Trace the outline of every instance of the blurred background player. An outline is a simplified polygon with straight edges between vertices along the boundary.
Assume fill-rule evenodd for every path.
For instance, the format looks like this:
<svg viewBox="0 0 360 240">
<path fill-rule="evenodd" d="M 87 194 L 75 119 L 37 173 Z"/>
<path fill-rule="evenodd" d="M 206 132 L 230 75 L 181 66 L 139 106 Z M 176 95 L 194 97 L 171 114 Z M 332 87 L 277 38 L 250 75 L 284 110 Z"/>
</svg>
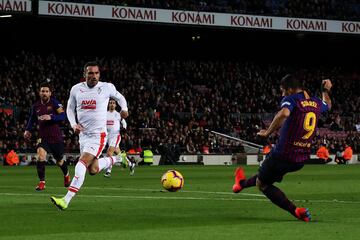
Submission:
<svg viewBox="0 0 360 240">
<path fill-rule="evenodd" d="M 122 118 L 128 117 L 128 109 L 126 99 L 122 94 L 118 92 L 113 84 L 99 81 L 100 75 L 99 64 L 96 62 L 87 62 L 84 67 L 84 75 L 85 81 L 77 84 L 71 88 L 67 108 L 67 113 L 68 119 L 75 133 L 79 134 L 80 152 L 80 157 L 78 162 L 75 167 L 75 173 L 66 195 L 62 198 L 51 197 L 51 201 L 61 210 L 65 210 L 72 199 L 79 190 L 84 182 L 87 169 L 90 175 L 94 175 L 98 173 L 103 169 L 107 169 L 116 162 L 122 161 L 120 156 L 114 157 L 110 156 L 98 159 L 104 148 L 106 143 L 107 131 L 106 122 L 107 124 L 107 108 L 110 97 L 115 99 L 122 109 L 120 113 Z"/>
<path fill-rule="evenodd" d="M 121 118 L 120 114 L 116 109 L 116 102 L 114 99 L 110 99 L 108 106 L 107 119 L 107 125 L 108 139 L 107 143 L 108 145 L 107 156 L 114 156 L 114 152 L 117 156 L 121 151 L 120 152 L 119 144 L 121 140 L 121 136 L 120 132 L 121 128 L 125 129 L 127 128 L 127 124 L 125 119 Z M 128 165 L 130 170 L 130 174 L 133 175 L 134 173 L 135 163 L 133 163 L 127 158 L 126 153 L 122 153 L 121 155 L 122 159 L 122 165 L 126 167 Z M 105 171 L 107 172 L 103 175 L 106 177 L 111 177 L 112 165 Z"/>
<path fill-rule="evenodd" d="M 40 99 L 31 107 L 31 114 L 24 134 L 24 138 L 29 141 L 31 137 L 31 131 L 35 122 L 38 122 L 39 128 L 39 135 L 40 137 L 37 141 L 37 152 L 38 158 L 36 163 L 38 176 L 40 181 L 36 188 L 37 191 L 41 191 L 45 189 L 45 164 L 47 153 L 51 152 L 57 164 L 62 170 L 64 177 L 64 186 L 67 187 L 70 185 L 70 177 L 66 161 L 63 160 L 64 148 L 64 142 L 63 135 L 58 124 L 65 119 L 65 113 L 62 105 L 58 100 L 51 96 L 52 92 L 49 83 L 46 82 L 41 84 L 39 93 Z"/>
<path fill-rule="evenodd" d="M 233 192 L 237 193 L 248 187 L 257 186 L 262 193 L 275 204 L 281 208 L 287 211 L 297 218 L 307 222 L 311 220 L 311 216 L 308 208 L 299 208 L 294 205 L 279 188 L 273 185 L 276 182 L 281 182 L 285 174 L 297 171 L 303 168 L 304 164 L 310 157 L 311 144 L 317 125 L 317 121 L 322 113 L 328 111 L 331 107 L 331 101 L 328 93 L 332 86 L 331 81 L 327 79 L 322 81 L 322 101 L 316 97 L 310 97 L 306 91 L 304 91 L 301 81 L 297 77 L 290 75 L 286 75 L 281 81 L 281 92 L 284 97 L 280 105 L 281 109 L 275 116 L 272 122 L 267 130 L 260 130 L 257 134 L 261 137 L 267 138 L 273 133 L 281 127 L 279 141 L 270 152 L 259 169 L 257 174 L 247 179 L 245 178 L 245 174 L 242 168 L 237 168 L 235 172 L 235 183 L 233 187 Z"/>
</svg>

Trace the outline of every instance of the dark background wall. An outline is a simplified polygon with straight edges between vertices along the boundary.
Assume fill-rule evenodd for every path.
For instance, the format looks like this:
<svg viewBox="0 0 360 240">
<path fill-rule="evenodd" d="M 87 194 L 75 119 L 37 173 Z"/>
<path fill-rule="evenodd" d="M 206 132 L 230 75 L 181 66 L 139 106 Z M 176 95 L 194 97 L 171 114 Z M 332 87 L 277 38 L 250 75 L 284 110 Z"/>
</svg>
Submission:
<svg viewBox="0 0 360 240">
<path fill-rule="evenodd" d="M 332 64 L 343 64 L 351 66 L 358 66 L 360 53 L 360 36 L 356 35 L 312 33 L 293 33 L 278 31 L 197 27 L 191 26 L 175 26 L 131 23 L 76 19 L 39 17 L 26 15 L 0 19 L 0 41 L 2 54 L 12 54 L 23 50 L 47 53 L 52 52 L 59 54 L 84 55 L 119 55 L 131 57 L 190 58 L 204 58 L 247 59 L 268 62 L 291 62 L 311 65 L 315 63 Z"/>
</svg>

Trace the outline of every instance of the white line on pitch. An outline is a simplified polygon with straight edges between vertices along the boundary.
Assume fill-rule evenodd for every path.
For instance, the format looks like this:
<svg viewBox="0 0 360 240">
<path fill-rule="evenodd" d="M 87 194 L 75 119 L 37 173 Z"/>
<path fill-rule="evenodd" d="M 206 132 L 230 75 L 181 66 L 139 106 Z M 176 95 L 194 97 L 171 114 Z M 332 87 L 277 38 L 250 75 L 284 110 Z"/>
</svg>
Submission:
<svg viewBox="0 0 360 240">
<path fill-rule="evenodd" d="M 266 199 L 261 199 L 253 198 L 249 199 L 239 198 L 217 198 L 195 197 L 183 197 L 179 196 L 175 197 L 171 196 L 166 196 L 162 197 L 158 196 L 130 196 L 120 195 L 122 196 L 114 195 L 85 195 L 81 194 L 77 196 L 79 197 L 86 198 L 111 198 L 134 199 L 157 199 L 180 200 L 204 200 L 227 201 L 256 201 L 267 202 L 270 200 Z M 360 204 L 360 201 L 346 201 L 334 199 L 335 200 L 296 200 L 294 201 L 313 203 L 333 203 L 337 204 L 341 203 L 346 204 Z M 29 196 L 44 197 L 48 197 L 51 195 L 57 195 L 59 194 L 49 193 L 45 194 L 37 193 L 39 194 L 23 193 L 0 193 L 0 195 L 7 196 Z M 173 193 L 168 193 L 171 194 Z"/>
<path fill-rule="evenodd" d="M 160 191 L 160 189 L 147 189 L 129 188 L 110 188 L 88 187 L 84 187 L 84 189 L 87 189 L 92 190 L 90 189 L 99 190 L 113 190 L 136 191 L 150 191 L 148 192 Z M 222 192 L 204 191 L 197 191 L 185 190 L 181 190 L 181 192 L 190 193 L 197 193 L 210 194 L 229 195 L 234 195 L 234 193 L 230 192 Z M 254 196 L 261 197 L 265 197 L 265 196 L 261 194 L 243 193 L 238 193 L 241 195 Z"/>
<path fill-rule="evenodd" d="M 129 188 L 122 188 L 104 187 L 83 187 L 80 189 L 95 190 L 107 190 L 126 191 L 131 191 L 140 192 L 140 191 L 155 192 L 162 190 L 160 189 L 149 189 Z M 203 191 L 197 191 L 185 190 L 181 190 L 181 192 L 188 193 L 192 193 L 209 194 L 228 195 L 234 195 L 234 193 L 230 192 L 223 192 Z M 244 193 L 239 193 L 239 195 L 249 196 L 262 197 L 266 197 L 262 194 Z M 0 186 L 0 188 L 19 188 L 23 189 L 29 187 L 19 186 Z M 58 189 L 64 189 L 64 187 L 48 187 L 47 185 L 47 189 L 55 188 Z"/>
<path fill-rule="evenodd" d="M 156 196 L 130 196 L 120 195 L 122 196 L 114 195 L 77 195 L 77 197 L 86 198 L 113 198 L 134 199 L 157 199 L 178 200 L 205 200 L 226 201 L 269 201 L 265 199 L 250 199 L 230 198 L 215 198 L 195 197 L 183 197 L 177 196 L 179 197 L 168 196 L 164 197 Z M 48 197 L 52 195 L 59 195 L 57 194 L 35 194 L 23 193 L 25 194 L 17 193 L 0 193 L 0 195 L 7 196 L 31 196 L 44 197 Z"/>
</svg>

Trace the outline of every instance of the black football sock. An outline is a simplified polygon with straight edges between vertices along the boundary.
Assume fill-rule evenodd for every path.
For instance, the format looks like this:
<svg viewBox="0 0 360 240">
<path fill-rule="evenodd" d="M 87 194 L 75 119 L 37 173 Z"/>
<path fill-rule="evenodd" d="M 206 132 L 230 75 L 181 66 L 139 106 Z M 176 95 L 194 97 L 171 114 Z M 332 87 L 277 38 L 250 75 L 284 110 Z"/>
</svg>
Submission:
<svg viewBox="0 0 360 240">
<path fill-rule="evenodd" d="M 268 185 L 265 190 L 262 191 L 266 197 L 272 201 L 275 204 L 281 208 L 287 211 L 293 215 L 295 216 L 295 211 L 296 207 L 286 196 L 280 189 L 273 185 Z"/>
<path fill-rule="evenodd" d="M 256 184 L 256 180 L 258 176 L 257 174 L 247 179 L 243 180 L 240 181 L 240 184 L 242 188 L 246 188 L 255 186 Z"/>
<path fill-rule="evenodd" d="M 61 166 L 59 166 L 61 169 L 65 177 L 68 173 L 68 168 L 67 163 L 65 160 Z"/>
<path fill-rule="evenodd" d="M 45 181 L 45 161 L 37 161 L 36 168 L 37 166 L 37 173 L 40 180 L 41 181 Z"/>
</svg>

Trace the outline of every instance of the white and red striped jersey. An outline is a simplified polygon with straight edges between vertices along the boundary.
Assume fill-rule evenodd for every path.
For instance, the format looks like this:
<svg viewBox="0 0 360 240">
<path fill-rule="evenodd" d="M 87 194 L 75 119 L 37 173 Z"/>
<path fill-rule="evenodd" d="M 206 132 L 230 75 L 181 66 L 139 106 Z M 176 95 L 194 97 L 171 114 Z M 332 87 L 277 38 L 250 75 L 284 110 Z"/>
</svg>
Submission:
<svg viewBox="0 0 360 240">
<path fill-rule="evenodd" d="M 120 124 L 121 118 L 120 113 L 114 110 L 115 111 L 110 112 L 109 110 L 107 113 L 107 128 L 108 134 L 117 133 L 121 132 L 120 131 Z"/>
<path fill-rule="evenodd" d="M 88 87 L 86 82 L 82 82 L 77 84 L 72 87 L 68 101 L 67 108 L 67 116 L 69 121 L 72 127 L 78 123 L 82 125 L 83 129 L 82 134 L 94 134 L 103 132 L 107 132 L 107 109 L 109 98 L 113 98 L 119 105 L 123 111 L 128 111 L 127 103 L 125 98 L 122 94 L 118 92 L 113 84 L 104 82 L 98 82 L 97 85 L 92 88 Z M 76 120 L 75 114 L 76 114 L 78 122 Z"/>
<path fill-rule="evenodd" d="M 107 114 L 107 128 L 108 134 L 117 133 L 121 132 L 120 131 L 120 127 L 127 128 L 127 124 L 125 119 L 121 118 L 120 113 L 114 110 L 115 111 L 108 111 Z"/>
</svg>

